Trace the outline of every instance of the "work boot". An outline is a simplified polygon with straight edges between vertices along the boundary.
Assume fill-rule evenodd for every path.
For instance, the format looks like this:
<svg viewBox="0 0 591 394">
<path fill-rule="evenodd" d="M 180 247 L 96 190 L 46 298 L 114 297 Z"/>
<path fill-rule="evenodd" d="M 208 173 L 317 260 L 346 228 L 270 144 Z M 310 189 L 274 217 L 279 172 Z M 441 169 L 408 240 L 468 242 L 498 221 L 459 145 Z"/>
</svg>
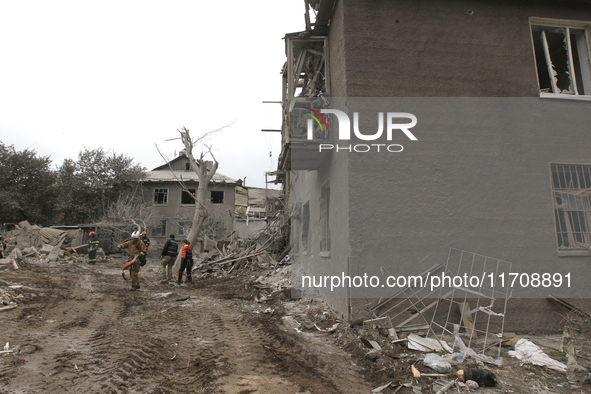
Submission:
<svg viewBox="0 0 591 394">
<path fill-rule="evenodd" d="M 192 279 L 191 275 L 188 275 L 187 278 L 187 285 L 192 285 Z"/>
<path fill-rule="evenodd" d="M 130 290 L 131 291 L 135 291 L 138 290 L 134 287 L 131 287 Z"/>
</svg>

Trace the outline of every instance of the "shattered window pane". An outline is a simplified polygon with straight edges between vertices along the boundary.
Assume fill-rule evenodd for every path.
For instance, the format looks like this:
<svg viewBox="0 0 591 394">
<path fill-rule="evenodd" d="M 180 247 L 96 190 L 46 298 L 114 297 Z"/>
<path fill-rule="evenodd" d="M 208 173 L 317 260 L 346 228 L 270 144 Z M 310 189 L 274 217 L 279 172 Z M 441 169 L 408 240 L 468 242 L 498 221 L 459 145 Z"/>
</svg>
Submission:
<svg viewBox="0 0 591 394">
<path fill-rule="evenodd" d="M 167 199 L 168 189 L 155 189 L 154 192 L 154 204 L 163 205 L 167 204 Z"/>
<path fill-rule="evenodd" d="M 589 65 L 589 56 L 585 29 L 569 27 L 534 26 L 531 27 L 534 40 L 534 49 L 540 89 L 541 93 L 550 93 L 574 95 L 584 95 L 591 91 L 591 73 Z"/>
<path fill-rule="evenodd" d="M 211 191 L 211 203 L 216 204 L 222 204 L 224 201 L 224 192 L 222 191 Z"/>
<path fill-rule="evenodd" d="M 196 189 L 188 189 L 188 193 L 187 191 L 182 191 L 181 198 L 181 203 L 182 205 L 186 205 L 195 204 L 195 201 Z"/>
</svg>

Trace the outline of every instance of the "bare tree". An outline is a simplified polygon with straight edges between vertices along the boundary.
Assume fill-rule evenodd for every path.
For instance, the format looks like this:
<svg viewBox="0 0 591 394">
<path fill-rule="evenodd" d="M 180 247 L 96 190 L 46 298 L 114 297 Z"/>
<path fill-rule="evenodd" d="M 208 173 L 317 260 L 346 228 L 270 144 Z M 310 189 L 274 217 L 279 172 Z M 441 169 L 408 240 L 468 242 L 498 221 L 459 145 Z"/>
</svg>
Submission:
<svg viewBox="0 0 591 394">
<path fill-rule="evenodd" d="M 208 216 L 208 210 L 206 204 L 208 200 L 208 187 L 218 168 L 219 164 L 212 151 L 212 147 L 204 144 L 204 140 L 209 136 L 227 127 L 230 127 L 236 122 L 234 121 L 229 124 L 225 125 L 218 129 L 206 133 L 194 139 L 191 137 L 189 129 L 185 127 L 177 130 L 181 136 L 167 141 L 178 140 L 180 139 L 184 147 L 184 152 L 189 160 L 191 170 L 197 174 L 199 180 L 197 189 L 194 196 L 190 193 L 182 178 L 176 179 L 182 189 L 195 198 L 195 210 L 191 228 L 186 238 L 192 245 L 195 245 L 202 230 Z M 201 144 L 207 149 L 201 152 L 196 159 L 193 148 Z M 210 156 L 213 162 L 211 168 L 207 169 L 206 155 Z M 180 253 L 174 265 L 175 270 L 180 263 Z M 171 167 L 171 172 L 174 173 Z"/>
</svg>

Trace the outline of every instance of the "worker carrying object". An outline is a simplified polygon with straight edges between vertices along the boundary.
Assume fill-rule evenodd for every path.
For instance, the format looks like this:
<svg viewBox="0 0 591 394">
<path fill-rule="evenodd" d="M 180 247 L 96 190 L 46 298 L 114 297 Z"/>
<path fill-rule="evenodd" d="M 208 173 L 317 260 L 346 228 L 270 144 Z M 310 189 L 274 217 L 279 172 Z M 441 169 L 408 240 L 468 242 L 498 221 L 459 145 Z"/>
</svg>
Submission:
<svg viewBox="0 0 591 394">
<path fill-rule="evenodd" d="M 141 266 L 145 265 L 146 246 L 140 239 L 140 233 L 136 231 L 131 234 L 132 239 L 117 246 L 117 250 L 119 251 L 122 249 L 127 249 L 130 257 L 127 261 L 137 260 L 130 265 L 131 287 L 132 291 L 140 289 L 139 278 L 139 272 Z M 135 259 L 132 257 L 137 255 L 139 256 Z"/>
<path fill-rule="evenodd" d="M 99 248 L 99 241 L 97 236 L 95 232 L 90 230 L 89 235 L 89 259 L 88 264 L 91 265 L 95 265 L 96 261 L 96 255 L 97 251 Z"/>
<path fill-rule="evenodd" d="M 177 285 L 181 284 L 183 272 L 186 271 L 187 284 L 192 284 L 192 279 L 191 272 L 193 264 L 192 252 L 192 248 L 189 241 L 185 239 L 183 242 L 184 244 L 181 251 L 181 263 L 178 275 L 177 281 Z"/>
<path fill-rule="evenodd" d="M 177 257 L 178 253 L 179 246 L 175 239 L 175 235 L 171 234 L 169 238 L 164 245 L 161 254 L 162 259 L 161 266 L 162 267 L 161 271 L 162 279 L 161 283 L 167 283 L 172 280 L 172 268 L 174 264 Z"/>
</svg>

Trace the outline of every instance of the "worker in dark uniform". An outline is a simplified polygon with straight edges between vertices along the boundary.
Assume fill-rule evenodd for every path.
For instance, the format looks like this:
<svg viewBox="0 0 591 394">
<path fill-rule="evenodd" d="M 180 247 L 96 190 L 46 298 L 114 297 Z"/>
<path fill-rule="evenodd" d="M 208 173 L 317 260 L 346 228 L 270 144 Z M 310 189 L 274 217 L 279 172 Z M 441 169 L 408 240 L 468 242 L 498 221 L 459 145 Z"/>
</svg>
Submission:
<svg viewBox="0 0 591 394">
<path fill-rule="evenodd" d="M 181 263 L 178 275 L 177 281 L 177 285 L 181 284 L 183 272 L 184 272 L 186 268 L 186 276 L 188 285 L 192 284 L 192 278 L 191 273 L 193 264 L 192 249 L 189 241 L 185 239 L 183 242 L 184 244 L 181 251 Z"/>
<path fill-rule="evenodd" d="M 163 248 L 161 253 L 162 259 L 161 265 L 162 267 L 161 271 L 162 279 L 161 283 L 167 283 L 172 280 L 172 268 L 174 264 L 178 254 L 178 244 L 175 239 L 175 235 L 171 233 L 170 239 L 166 241 Z"/>
<path fill-rule="evenodd" d="M 140 239 L 144 244 L 146 248 L 146 256 L 147 258 L 148 250 L 148 249 L 150 245 L 150 240 L 147 236 L 147 235 L 146 231 L 143 231 Z M 142 264 L 143 265 L 142 266 L 146 264 L 147 261 Z"/>
<path fill-rule="evenodd" d="M 122 249 L 127 249 L 131 260 L 135 254 L 139 256 L 138 260 L 130 267 L 131 285 L 132 286 L 130 290 L 140 290 L 139 277 L 140 266 L 145 265 L 146 246 L 140 239 L 141 235 L 139 232 L 135 231 L 131 236 L 132 239 L 117 246 L 117 251 L 120 251 Z"/>
<path fill-rule="evenodd" d="M 96 261 L 96 255 L 97 251 L 99 248 L 99 241 L 97 236 L 95 232 L 90 230 L 89 235 L 89 259 L 88 264 L 91 265 L 95 265 Z"/>
</svg>

